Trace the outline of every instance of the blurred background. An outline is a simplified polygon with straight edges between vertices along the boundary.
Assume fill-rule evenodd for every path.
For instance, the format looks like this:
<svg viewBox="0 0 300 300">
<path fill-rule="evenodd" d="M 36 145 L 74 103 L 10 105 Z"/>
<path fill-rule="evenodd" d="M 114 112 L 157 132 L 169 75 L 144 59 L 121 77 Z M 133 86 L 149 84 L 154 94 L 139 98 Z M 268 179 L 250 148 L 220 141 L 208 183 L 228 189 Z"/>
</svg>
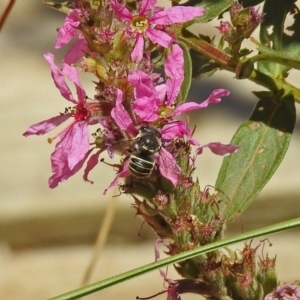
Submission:
<svg viewBox="0 0 300 300">
<path fill-rule="evenodd" d="M 91 174 L 94 185 L 82 181 L 82 171 L 53 190 L 48 188 L 48 179 L 51 175 L 50 158 L 54 145 L 47 144 L 47 136 L 23 138 L 22 133 L 32 124 L 56 115 L 63 110 L 66 104 L 53 83 L 48 66 L 43 57 L 44 52 L 54 52 L 58 59 L 65 50 L 59 52 L 52 50 L 56 37 L 56 29 L 62 25 L 65 16 L 43 5 L 40 0 L 17 1 L 0 35 L 0 105 L 2 113 L 0 120 L 0 277 L 0 299 L 46 299 L 79 287 L 92 255 L 93 248 L 107 205 L 116 205 L 116 214 L 107 241 L 90 282 L 97 281 L 154 261 L 154 245 L 156 238 L 153 232 L 144 226 L 131 207 L 132 200 L 129 196 L 111 197 L 119 193 L 115 189 L 103 197 L 103 191 L 115 175 L 111 167 L 100 164 Z M 211 78 L 194 81 L 189 100 L 202 102 L 216 88 L 228 88 L 232 93 L 220 103 L 191 115 L 191 124 L 197 125 L 196 138 L 203 144 L 214 141 L 228 143 L 237 128 L 250 114 L 257 100 L 251 93 L 252 90 L 261 90 L 261 88 L 247 81 L 237 81 L 232 73 L 220 72 Z M 228 236 L 300 216 L 300 163 L 298 156 L 300 145 L 300 130 L 297 124 L 287 155 L 277 172 L 251 207 L 236 222 L 229 224 Z M 277 269 L 280 281 L 293 283 L 299 276 L 299 252 L 300 242 L 299 229 L 271 236 L 272 247 L 264 250 L 273 255 L 277 254 Z M 99 292 L 83 299 L 133 299 L 137 296 L 146 297 L 163 290 L 163 280 L 156 271 Z M 197 174 L 203 188 L 206 184 L 214 185 L 222 159 L 206 151 L 198 160 Z M 216 36 L 218 31 L 211 25 L 198 25 L 195 29 Z M 93 93 L 93 86 L 87 78 L 84 82 L 88 92 Z M 0 0 L 0 15 L 4 10 L 9 1 Z M 294 82 L 299 82 L 299 75 L 295 71 L 292 75 Z M 183 295 L 182 299 L 199 299 L 195 296 Z M 172 278 L 178 278 L 170 266 L 169 273 Z M 155 299 L 166 299 L 164 294 Z M 234 249 L 242 249 L 241 243 Z"/>
</svg>

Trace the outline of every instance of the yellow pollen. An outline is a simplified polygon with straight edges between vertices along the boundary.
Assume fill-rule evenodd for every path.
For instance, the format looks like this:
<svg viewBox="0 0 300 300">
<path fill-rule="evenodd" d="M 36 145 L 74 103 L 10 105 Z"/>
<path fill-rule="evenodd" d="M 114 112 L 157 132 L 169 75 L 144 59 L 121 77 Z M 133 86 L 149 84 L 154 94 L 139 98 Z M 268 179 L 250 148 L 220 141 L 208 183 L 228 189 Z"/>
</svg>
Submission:
<svg viewBox="0 0 300 300">
<path fill-rule="evenodd" d="M 148 21 L 145 17 L 137 16 L 135 17 L 134 17 L 131 23 L 131 26 L 135 32 L 142 33 L 143 33 L 147 30 L 149 26 Z"/>
</svg>

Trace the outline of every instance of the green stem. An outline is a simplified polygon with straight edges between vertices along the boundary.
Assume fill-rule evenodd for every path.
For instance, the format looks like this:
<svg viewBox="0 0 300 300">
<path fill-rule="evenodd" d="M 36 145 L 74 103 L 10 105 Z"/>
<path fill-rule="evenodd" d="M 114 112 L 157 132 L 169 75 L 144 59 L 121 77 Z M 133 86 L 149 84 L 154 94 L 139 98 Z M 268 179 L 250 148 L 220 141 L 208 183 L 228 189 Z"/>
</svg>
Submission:
<svg viewBox="0 0 300 300">
<path fill-rule="evenodd" d="M 291 220 L 279 223 L 246 233 L 224 240 L 215 242 L 207 245 L 172 256 L 158 261 L 129 271 L 95 283 L 72 291 L 49 299 L 50 300 L 70 300 L 79 298 L 85 296 L 127 280 L 160 268 L 193 258 L 202 254 L 204 254 L 235 243 L 278 232 L 294 228 L 300 226 L 300 218 L 296 218 Z"/>
<path fill-rule="evenodd" d="M 261 54 L 259 54 L 253 57 L 251 57 L 251 60 L 256 61 L 266 61 L 278 63 L 287 66 L 291 68 L 300 69 L 300 60 L 296 58 L 292 57 L 289 56 L 284 53 L 277 51 L 266 46 L 260 43 L 255 39 L 252 37 L 249 39 L 256 45 L 258 49 Z"/>
<path fill-rule="evenodd" d="M 186 45 L 190 48 L 196 51 L 213 60 L 219 64 L 222 69 L 235 73 L 236 73 L 237 63 L 233 58 L 233 57 L 223 52 L 207 42 L 193 35 L 185 29 L 183 32 L 185 36 L 178 35 L 178 40 Z M 294 86 L 286 82 L 276 78 L 272 78 L 266 75 L 259 71 L 254 69 L 248 79 L 272 91 L 284 89 L 286 94 L 293 92 L 296 102 L 300 103 L 300 90 Z M 290 64 L 296 65 L 296 62 L 290 58 Z M 283 62 L 283 58 L 279 57 L 276 62 Z"/>
<path fill-rule="evenodd" d="M 252 81 L 269 89 L 272 91 L 277 90 L 281 90 L 282 88 L 285 92 L 285 94 L 293 93 L 292 94 L 294 95 L 296 103 L 300 103 L 300 90 L 294 86 L 286 82 L 272 78 L 257 70 L 253 70 L 249 78 Z"/>
</svg>

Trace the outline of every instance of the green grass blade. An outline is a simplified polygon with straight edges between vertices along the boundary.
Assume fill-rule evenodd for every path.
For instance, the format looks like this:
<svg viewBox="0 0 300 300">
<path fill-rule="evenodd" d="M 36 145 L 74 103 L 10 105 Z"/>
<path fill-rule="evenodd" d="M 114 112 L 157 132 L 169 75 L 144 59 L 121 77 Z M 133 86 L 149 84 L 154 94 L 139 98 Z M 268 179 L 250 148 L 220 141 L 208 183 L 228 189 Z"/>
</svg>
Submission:
<svg viewBox="0 0 300 300">
<path fill-rule="evenodd" d="M 87 286 L 82 288 L 77 289 L 50 299 L 48 300 L 71 300 L 79 298 L 93 293 L 138 276 L 154 270 L 198 256 L 235 243 L 247 240 L 282 231 L 294 228 L 300 226 L 300 218 L 296 218 L 291 220 L 279 223 L 246 233 L 224 240 L 215 242 L 198 248 L 181 253 L 177 255 L 160 260 L 154 263 L 148 264 L 143 266 L 118 275 Z"/>
</svg>

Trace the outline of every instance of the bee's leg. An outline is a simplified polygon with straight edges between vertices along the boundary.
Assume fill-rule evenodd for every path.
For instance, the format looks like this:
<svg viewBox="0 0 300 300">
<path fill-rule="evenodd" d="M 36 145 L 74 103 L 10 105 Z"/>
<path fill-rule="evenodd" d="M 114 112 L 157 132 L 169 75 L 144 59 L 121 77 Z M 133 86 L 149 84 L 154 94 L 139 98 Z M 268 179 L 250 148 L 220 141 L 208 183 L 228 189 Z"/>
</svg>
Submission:
<svg viewBox="0 0 300 300">
<path fill-rule="evenodd" d="M 105 162 L 105 159 L 103 158 L 99 160 L 101 161 L 99 162 L 101 162 L 109 166 L 111 166 L 118 171 L 123 166 L 120 164 L 112 164 Z"/>
</svg>

